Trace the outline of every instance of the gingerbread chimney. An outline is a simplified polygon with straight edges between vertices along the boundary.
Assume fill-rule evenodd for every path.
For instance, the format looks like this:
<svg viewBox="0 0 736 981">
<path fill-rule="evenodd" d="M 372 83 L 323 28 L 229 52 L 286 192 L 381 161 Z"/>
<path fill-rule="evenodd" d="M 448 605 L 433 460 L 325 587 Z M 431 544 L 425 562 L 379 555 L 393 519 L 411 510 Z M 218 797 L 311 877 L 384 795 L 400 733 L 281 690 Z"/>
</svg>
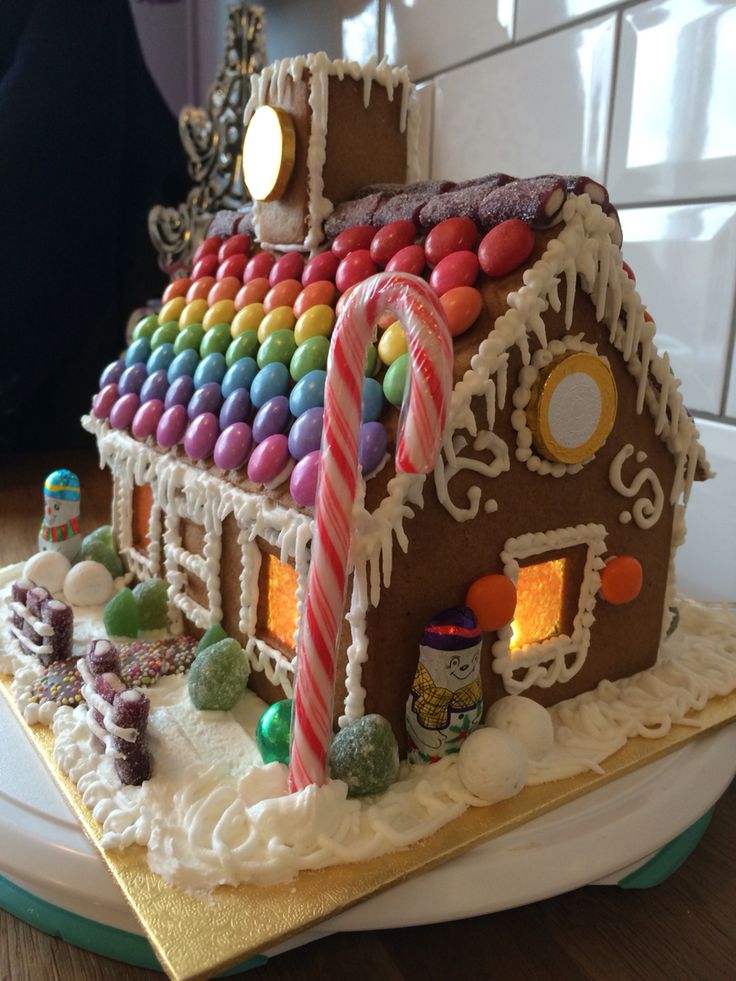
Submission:
<svg viewBox="0 0 736 981">
<path fill-rule="evenodd" d="M 354 196 L 361 187 L 377 183 L 401 183 L 417 179 L 417 143 L 418 115 L 407 69 L 390 67 L 387 63 L 332 61 L 323 52 L 276 62 L 253 79 L 251 97 L 245 110 L 246 131 L 243 154 L 244 178 L 255 203 L 253 211 L 257 236 L 264 246 L 315 250 L 324 239 L 323 223 L 339 203 Z"/>
</svg>

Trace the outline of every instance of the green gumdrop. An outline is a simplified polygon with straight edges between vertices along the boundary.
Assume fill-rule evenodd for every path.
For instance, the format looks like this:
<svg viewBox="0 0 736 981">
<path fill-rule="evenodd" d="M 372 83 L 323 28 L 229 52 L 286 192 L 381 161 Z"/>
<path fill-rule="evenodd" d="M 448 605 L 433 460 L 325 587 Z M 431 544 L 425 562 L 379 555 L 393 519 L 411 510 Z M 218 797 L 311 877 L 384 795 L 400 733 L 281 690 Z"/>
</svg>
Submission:
<svg viewBox="0 0 736 981">
<path fill-rule="evenodd" d="M 370 345 L 367 350 L 366 355 L 364 373 L 365 377 L 374 377 L 377 371 L 378 365 L 378 355 L 376 345 Z"/>
<path fill-rule="evenodd" d="M 225 323 L 221 323 L 213 326 L 206 332 L 200 346 L 200 355 L 202 359 L 212 353 L 219 353 L 224 355 L 228 349 L 231 342 L 230 325 Z"/>
<path fill-rule="evenodd" d="M 178 335 L 174 341 L 174 350 L 175 354 L 179 354 L 183 351 L 189 349 L 196 350 L 198 353 L 204 337 L 204 332 L 203 327 L 199 324 L 190 324 L 178 333 Z"/>
<path fill-rule="evenodd" d="M 165 582 L 158 578 L 152 578 L 139 583 L 134 587 L 133 592 L 137 605 L 140 629 L 147 630 L 162 628 L 168 626 L 168 594 Z"/>
<path fill-rule="evenodd" d="M 126 587 L 109 600 L 104 609 L 103 620 L 106 632 L 110 636 L 136 637 L 139 629 L 139 619 L 138 606 L 132 591 Z"/>
<path fill-rule="evenodd" d="M 389 367 L 383 381 L 383 389 L 386 399 L 397 408 L 401 406 L 403 400 L 405 388 L 406 376 L 408 368 L 408 353 L 405 353 L 396 359 Z"/>
<path fill-rule="evenodd" d="M 235 640 L 227 638 L 208 647 L 196 656 L 188 675 L 188 689 L 191 700 L 195 707 L 201 710 L 229 710 L 236 704 L 244 692 L 250 669 L 244 652 Z"/>
<path fill-rule="evenodd" d="M 115 551 L 115 543 L 113 537 L 112 525 L 104 525 L 97 528 L 85 537 L 83 544 L 88 542 L 97 541 L 102 541 L 106 546 Z"/>
<path fill-rule="evenodd" d="M 278 362 L 288 366 L 296 350 L 296 343 L 293 330 L 283 329 L 275 331 L 269 335 L 260 347 L 257 354 L 257 364 L 261 368 L 271 363 Z"/>
<path fill-rule="evenodd" d="M 101 538 L 93 539 L 88 536 L 83 539 L 79 554 L 76 561 L 88 560 L 98 562 L 105 566 L 114 578 L 121 576 L 124 572 L 122 562 L 114 550 Z"/>
<path fill-rule="evenodd" d="M 159 326 L 157 315 L 151 314 L 141 319 L 134 329 L 132 337 L 135 340 L 145 337 L 151 338 Z"/>
<path fill-rule="evenodd" d="M 256 330 L 247 331 L 237 336 L 230 344 L 227 350 L 225 358 L 227 367 L 231 367 L 234 363 L 244 357 L 250 357 L 255 358 L 259 348 L 259 343 Z"/>
<path fill-rule="evenodd" d="M 322 336 L 315 336 L 305 341 L 296 351 L 291 359 L 290 368 L 290 373 L 293 380 L 297 382 L 312 370 L 325 370 L 330 344 L 330 339 Z"/>
<path fill-rule="evenodd" d="M 214 624 L 208 628 L 201 638 L 196 649 L 196 655 L 199 655 L 205 649 L 222 640 L 226 640 L 228 636 L 220 624 Z"/>
<path fill-rule="evenodd" d="M 383 716 L 372 714 L 358 719 L 339 731 L 332 741 L 328 755 L 328 763 L 331 776 L 348 784 L 348 797 L 361 797 L 382 793 L 397 779 L 399 768 L 398 745 L 390 724 Z"/>
<path fill-rule="evenodd" d="M 151 338 L 151 349 L 154 350 L 166 343 L 174 343 L 179 334 L 179 328 L 177 322 L 170 321 L 158 327 Z"/>
<path fill-rule="evenodd" d="M 262 715 L 258 722 L 255 734 L 256 742 L 264 763 L 278 762 L 288 765 L 290 748 L 290 732 L 292 708 L 292 699 L 285 699 L 272 704 Z"/>
</svg>

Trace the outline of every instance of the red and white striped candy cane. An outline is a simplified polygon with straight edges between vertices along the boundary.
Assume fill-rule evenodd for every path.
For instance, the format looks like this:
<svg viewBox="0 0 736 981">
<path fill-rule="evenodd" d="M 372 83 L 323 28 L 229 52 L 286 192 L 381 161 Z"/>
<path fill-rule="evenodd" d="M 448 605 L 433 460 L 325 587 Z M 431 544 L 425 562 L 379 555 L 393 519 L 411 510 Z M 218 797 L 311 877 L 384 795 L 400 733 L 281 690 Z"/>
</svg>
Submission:
<svg viewBox="0 0 736 981">
<path fill-rule="evenodd" d="M 382 273 L 363 282 L 349 295 L 334 330 L 328 362 L 324 399 L 324 418 L 314 532 L 304 612 L 299 636 L 297 672 L 293 703 L 289 783 L 293 792 L 325 781 L 327 752 L 331 735 L 337 645 L 343 618 L 352 527 L 352 514 L 356 495 L 364 367 L 367 349 L 374 339 L 379 318 L 387 311 L 402 321 L 407 337 L 410 367 L 409 397 L 402 409 L 396 455 L 396 471 L 423 474 L 433 470 L 443 435 L 452 381 L 452 344 L 445 315 L 436 295 L 426 282 L 412 275 Z"/>
</svg>

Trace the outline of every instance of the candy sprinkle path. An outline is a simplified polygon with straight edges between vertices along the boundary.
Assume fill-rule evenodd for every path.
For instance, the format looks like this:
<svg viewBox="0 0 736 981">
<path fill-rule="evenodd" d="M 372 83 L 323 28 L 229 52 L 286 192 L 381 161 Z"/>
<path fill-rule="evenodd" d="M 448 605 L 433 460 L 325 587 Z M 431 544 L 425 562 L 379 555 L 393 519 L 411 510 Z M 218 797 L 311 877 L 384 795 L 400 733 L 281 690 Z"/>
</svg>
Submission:
<svg viewBox="0 0 736 981">
<path fill-rule="evenodd" d="M 150 687 L 163 675 L 185 673 L 191 665 L 196 654 L 197 640 L 189 635 L 152 641 L 141 640 L 118 645 L 122 680 L 129 686 Z M 76 666 L 76 661 L 67 660 L 50 664 L 34 684 L 30 701 L 40 704 L 51 701 L 61 705 L 75 706 L 82 702 L 82 680 Z"/>
</svg>

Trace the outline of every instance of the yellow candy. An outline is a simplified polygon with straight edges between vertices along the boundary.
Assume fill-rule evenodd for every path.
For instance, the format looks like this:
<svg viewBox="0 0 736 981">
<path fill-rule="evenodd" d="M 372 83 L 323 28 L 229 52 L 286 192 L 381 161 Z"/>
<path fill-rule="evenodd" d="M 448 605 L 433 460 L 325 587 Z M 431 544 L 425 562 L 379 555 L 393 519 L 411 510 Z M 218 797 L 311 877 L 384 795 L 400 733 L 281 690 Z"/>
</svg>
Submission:
<svg viewBox="0 0 736 981">
<path fill-rule="evenodd" d="M 258 329 L 258 340 L 262 344 L 268 336 L 278 330 L 285 329 L 293 329 L 296 321 L 293 310 L 290 306 L 279 306 L 270 311 L 263 319 Z"/>
<path fill-rule="evenodd" d="M 264 317 L 264 308 L 262 302 L 253 302 L 242 308 L 234 317 L 231 324 L 231 335 L 234 339 L 241 334 L 250 331 L 257 331 Z"/>
<path fill-rule="evenodd" d="M 203 319 L 209 308 L 205 299 L 197 299 L 188 303 L 181 313 L 179 320 L 179 326 L 181 330 L 192 324 L 203 324 Z"/>
<path fill-rule="evenodd" d="M 158 320 L 159 324 L 179 321 L 181 313 L 187 305 L 185 297 L 175 297 L 164 304 L 159 314 Z"/>
<path fill-rule="evenodd" d="M 222 299 L 212 305 L 207 311 L 202 321 L 203 329 L 207 330 L 211 327 L 221 323 L 231 324 L 235 315 L 235 306 L 233 300 L 229 299 Z"/>
<path fill-rule="evenodd" d="M 385 330 L 378 343 L 378 353 L 381 360 L 387 366 L 391 364 L 408 351 L 406 336 L 400 321 L 395 321 Z"/>
<path fill-rule="evenodd" d="M 297 345 L 301 345 L 307 340 L 316 336 L 329 336 L 335 320 L 335 312 L 331 306 L 324 304 L 318 304 L 305 311 L 299 318 L 294 329 L 294 334 Z"/>
</svg>

